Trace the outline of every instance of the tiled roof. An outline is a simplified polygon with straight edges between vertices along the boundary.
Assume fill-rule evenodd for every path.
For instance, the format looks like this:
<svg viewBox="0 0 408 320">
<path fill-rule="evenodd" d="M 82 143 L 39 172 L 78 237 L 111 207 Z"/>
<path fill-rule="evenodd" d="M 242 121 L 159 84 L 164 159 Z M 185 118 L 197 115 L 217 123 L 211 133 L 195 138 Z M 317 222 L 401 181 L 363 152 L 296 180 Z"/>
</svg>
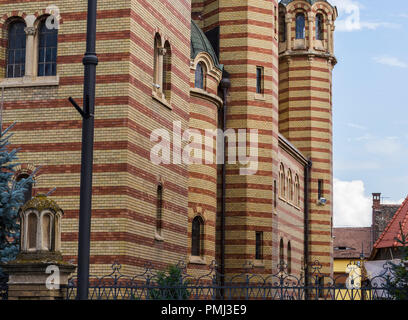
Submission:
<svg viewBox="0 0 408 320">
<path fill-rule="evenodd" d="M 395 239 L 401 239 L 400 230 L 400 223 L 401 223 L 404 234 L 408 233 L 408 197 L 407 197 L 397 211 L 387 226 L 374 245 L 374 249 L 386 248 L 398 246 L 402 245 Z"/>
<path fill-rule="evenodd" d="M 210 42 L 204 33 L 198 25 L 192 20 L 191 21 L 191 50 L 190 55 L 193 60 L 200 52 L 205 52 L 209 54 L 212 58 L 215 65 L 217 67 L 222 70 L 222 66 L 219 63 L 219 61 L 215 52 Z"/>
<path fill-rule="evenodd" d="M 359 258 L 364 249 L 364 256 L 366 257 L 370 256 L 371 250 L 371 226 L 366 228 L 333 228 L 334 242 L 334 258 L 340 259 L 343 258 Z"/>
</svg>

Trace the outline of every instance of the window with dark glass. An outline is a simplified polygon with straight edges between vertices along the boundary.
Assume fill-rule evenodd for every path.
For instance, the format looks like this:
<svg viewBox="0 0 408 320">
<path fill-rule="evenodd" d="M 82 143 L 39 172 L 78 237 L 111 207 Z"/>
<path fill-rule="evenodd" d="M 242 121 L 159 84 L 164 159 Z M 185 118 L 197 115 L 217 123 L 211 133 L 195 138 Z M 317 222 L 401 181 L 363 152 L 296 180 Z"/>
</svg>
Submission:
<svg viewBox="0 0 408 320">
<path fill-rule="evenodd" d="M 282 265 L 283 267 L 284 261 L 284 244 L 283 239 L 280 240 L 279 253 L 279 261 L 280 265 Z"/>
<path fill-rule="evenodd" d="M 160 184 L 157 189 L 157 195 L 156 222 L 156 232 L 160 235 L 161 235 L 162 229 L 162 225 L 163 197 L 163 188 Z"/>
<path fill-rule="evenodd" d="M 287 273 L 290 275 L 292 271 L 291 266 L 292 268 L 291 261 L 292 263 L 291 258 L 291 244 L 289 240 L 287 250 Z"/>
<path fill-rule="evenodd" d="M 324 180 L 320 179 L 318 181 L 318 199 L 324 198 L 323 197 L 324 190 L 323 187 L 323 181 Z"/>
<path fill-rule="evenodd" d="M 201 256 L 202 252 L 202 231 L 203 223 L 202 218 L 198 216 L 193 219 L 192 226 L 192 244 L 191 248 L 192 252 L 191 251 L 192 256 Z"/>
<path fill-rule="evenodd" d="M 32 183 L 26 183 L 25 185 L 24 200 L 23 204 L 24 203 L 28 202 L 32 197 Z M 19 182 L 24 179 L 28 179 L 29 177 L 29 175 L 27 174 L 22 174 L 17 177 L 16 182 Z"/>
<path fill-rule="evenodd" d="M 263 80 L 264 68 L 262 67 L 257 67 L 256 70 L 256 93 L 259 94 L 263 94 Z"/>
<path fill-rule="evenodd" d="M 256 246 L 255 259 L 258 260 L 262 260 L 263 258 L 263 232 L 256 232 Z"/>
<path fill-rule="evenodd" d="M 38 64 L 38 76 L 56 76 L 57 58 L 57 44 L 58 32 L 56 28 L 48 29 L 44 20 L 40 25 L 39 30 L 39 41 Z"/>
<path fill-rule="evenodd" d="M 195 76 L 195 88 L 204 89 L 204 70 L 202 64 L 203 63 L 198 63 L 196 67 Z"/>
<path fill-rule="evenodd" d="M 323 40 L 324 38 L 323 20 L 323 15 L 321 14 L 317 14 L 316 17 L 316 40 Z"/>
<path fill-rule="evenodd" d="M 278 207 L 277 206 L 277 183 L 275 179 L 274 181 L 274 208 Z"/>
<path fill-rule="evenodd" d="M 25 24 L 22 22 L 14 22 L 9 26 L 8 42 L 7 59 L 7 63 L 6 78 L 12 78 L 23 77 L 25 74 L 26 50 L 26 41 Z"/>
<path fill-rule="evenodd" d="M 282 12 L 279 16 L 279 36 L 280 42 L 285 42 L 286 40 L 286 27 L 285 16 Z"/>
<path fill-rule="evenodd" d="M 305 15 L 301 13 L 300 13 L 296 15 L 296 39 L 304 39 L 305 37 Z"/>
</svg>

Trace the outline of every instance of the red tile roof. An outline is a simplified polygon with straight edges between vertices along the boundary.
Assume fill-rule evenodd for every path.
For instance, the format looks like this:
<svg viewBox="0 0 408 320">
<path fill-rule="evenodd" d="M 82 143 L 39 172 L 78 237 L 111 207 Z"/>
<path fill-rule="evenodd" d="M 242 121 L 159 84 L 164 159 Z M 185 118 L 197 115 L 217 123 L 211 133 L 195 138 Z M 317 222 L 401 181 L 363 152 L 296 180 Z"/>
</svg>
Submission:
<svg viewBox="0 0 408 320">
<path fill-rule="evenodd" d="M 397 211 L 383 232 L 374 245 L 375 250 L 376 249 L 394 247 L 403 245 L 395 239 L 401 239 L 400 228 L 400 223 L 401 223 L 404 234 L 408 234 L 408 197 L 407 197 Z"/>
</svg>

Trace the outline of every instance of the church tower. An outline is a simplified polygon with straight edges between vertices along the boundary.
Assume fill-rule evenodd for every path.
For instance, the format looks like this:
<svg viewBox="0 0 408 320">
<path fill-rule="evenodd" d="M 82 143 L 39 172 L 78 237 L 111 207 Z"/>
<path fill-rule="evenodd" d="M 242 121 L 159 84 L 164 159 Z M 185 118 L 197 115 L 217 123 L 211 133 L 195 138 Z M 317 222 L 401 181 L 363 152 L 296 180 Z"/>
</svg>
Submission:
<svg viewBox="0 0 408 320">
<path fill-rule="evenodd" d="M 332 271 L 332 224 L 333 202 L 332 127 L 332 70 L 336 63 L 333 44 L 334 21 L 337 17 L 337 9 L 324 0 L 281 0 L 279 7 L 279 130 L 296 148 L 312 161 L 309 185 L 308 241 L 307 246 L 309 263 L 318 260 L 323 267 L 321 273 L 330 275 Z"/>
</svg>

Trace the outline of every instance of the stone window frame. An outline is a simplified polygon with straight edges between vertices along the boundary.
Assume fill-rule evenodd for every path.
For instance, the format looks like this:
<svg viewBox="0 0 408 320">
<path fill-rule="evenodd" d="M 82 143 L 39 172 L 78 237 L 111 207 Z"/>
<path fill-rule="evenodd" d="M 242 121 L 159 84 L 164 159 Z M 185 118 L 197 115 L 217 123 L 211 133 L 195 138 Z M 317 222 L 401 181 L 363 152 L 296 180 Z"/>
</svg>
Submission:
<svg viewBox="0 0 408 320">
<path fill-rule="evenodd" d="M 279 197 L 283 199 L 287 198 L 286 197 L 286 185 L 285 172 L 285 168 L 283 163 L 280 164 L 279 179 Z"/>
<path fill-rule="evenodd" d="M 3 27 L 3 36 L 8 33 L 8 29 L 11 23 L 17 19 L 23 20 L 26 25 L 25 29 L 26 35 L 26 49 L 25 70 L 25 74 L 23 77 L 15 78 L 7 78 L 5 72 L 3 78 L 0 82 L 0 87 L 9 88 L 29 87 L 46 86 L 59 86 L 58 64 L 55 76 L 38 76 L 38 57 L 39 35 L 38 29 L 43 21 L 49 17 L 49 12 L 39 16 L 35 19 L 27 19 L 33 16 L 28 16 L 24 19 L 18 16 L 9 17 Z M 7 54 L 7 46 L 6 46 L 5 57 Z M 58 47 L 58 40 L 57 42 L 57 49 Z M 57 56 L 58 58 L 58 51 Z"/>
<path fill-rule="evenodd" d="M 171 46 L 170 41 L 162 36 L 157 30 L 154 35 L 153 63 L 153 81 L 152 98 L 168 108 L 172 110 L 171 101 L 171 95 L 172 61 Z M 166 69 L 164 71 L 165 66 L 169 66 Z M 166 78 L 168 82 L 164 82 Z"/>
</svg>

